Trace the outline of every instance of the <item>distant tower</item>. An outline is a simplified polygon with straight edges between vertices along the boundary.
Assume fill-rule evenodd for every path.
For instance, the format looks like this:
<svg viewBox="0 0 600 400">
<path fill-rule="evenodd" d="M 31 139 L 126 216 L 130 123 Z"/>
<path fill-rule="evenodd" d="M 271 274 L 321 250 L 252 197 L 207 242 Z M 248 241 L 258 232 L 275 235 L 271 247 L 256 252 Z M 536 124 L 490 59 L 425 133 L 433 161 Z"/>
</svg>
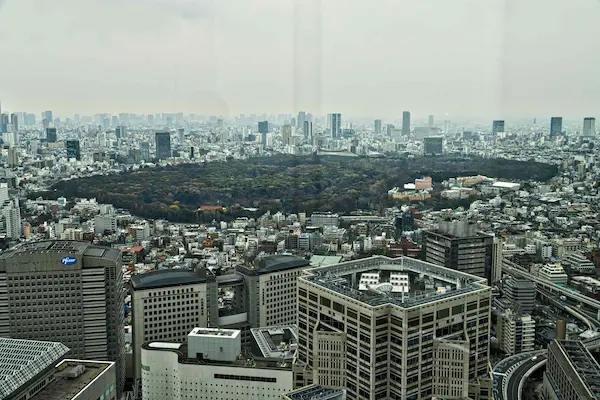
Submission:
<svg viewBox="0 0 600 400">
<path fill-rule="evenodd" d="M 265 134 L 269 132 L 269 126 L 268 121 L 261 121 L 259 122 L 258 123 L 258 133 L 262 134 L 265 133 Z"/>
<path fill-rule="evenodd" d="M 429 115 L 428 120 L 428 126 L 430 130 L 433 129 L 434 125 L 434 115 Z"/>
<path fill-rule="evenodd" d="M 594 136 L 595 134 L 595 118 L 591 117 L 586 117 L 588 118 L 584 118 L 583 131 L 583 136 Z"/>
<path fill-rule="evenodd" d="M 380 119 L 376 119 L 374 122 L 374 131 L 376 135 L 377 135 L 381 134 L 382 122 Z"/>
<path fill-rule="evenodd" d="M 57 132 L 56 128 L 46 128 L 46 134 L 47 142 L 50 143 L 56 143 L 57 139 Z"/>
<path fill-rule="evenodd" d="M 19 125 L 18 116 L 14 113 L 10 115 L 10 120 L 13 127 L 13 131 L 16 132 L 20 131 L 19 130 Z"/>
<path fill-rule="evenodd" d="M 306 120 L 306 114 L 304 111 L 300 111 L 298 114 L 297 121 L 296 120 L 297 126 L 296 124 L 297 129 L 304 129 L 304 123 Z"/>
<path fill-rule="evenodd" d="M 160 160 L 164 159 L 168 159 L 171 155 L 171 143 L 170 132 L 156 132 L 155 135 L 156 153 L 156 157 Z"/>
<path fill-rule="evenodd" d="M 560 135 L 562 132 L 562 117 L 552 117 L 551 120 L 550 133 L 550 137 L 554 137 Z"/>
<path fill-rule="evenodd" d="M 332 114 L 328 114 L 328 121 L 327 126 L 329 130 L 330 134 L 332 138 L 340 138 L 342 134 L 342 127 L 341 114 L 339 113 L 330 113 Z"/>
<path fill-rule="evenodd" d="M 313 124 L 311 121 L 307 120 L 305 120 L 304 125 L 304 131 L 303 129 L 305 139 L 311 143 L 313 143 Z"/>
<path fill-rule="evenodd" d="M 284 145 L 286 146 L 290 145 L 291 138 L 292 132 L 292 126 L 290 125 L 283 125 L 281 129 L 283 146 Z"/>
<path fill-rule="evenodd" d="M 501 133 L 505 132 L 505 121 L 503 120 L 494 120 L 493 123 L 492 135 L 495 137 L 498 133 L 503 132 Z"/>
<path fill-rule="evenodd" d="M 81 158 L 80 144 L 79 140 L 67 140 L 66 142 L 67 158 L 69 159 L 74 158 L 79 161 Z"/>
<path fill-rule="evenodd" d="M 409 111 L 405 111 L 403 112 L 402 125 L 402 134 L 404 135 L 408 135 L 410 134 L 411 126 L 411 115 Z"/>
<path fill-rule="evenodd" d="M 1 114 L 0 117 L 0 133 L 4 133 L 8 132 L 9 116 L 8 114 Z"/>
<path fill-rule="evenodd" d="M 48 121 L 48 123 L 52 123 L 53 121 L 53 112 L 49 110 L 44 112 L 43 111 L 42 117 Z"/>
</svg>

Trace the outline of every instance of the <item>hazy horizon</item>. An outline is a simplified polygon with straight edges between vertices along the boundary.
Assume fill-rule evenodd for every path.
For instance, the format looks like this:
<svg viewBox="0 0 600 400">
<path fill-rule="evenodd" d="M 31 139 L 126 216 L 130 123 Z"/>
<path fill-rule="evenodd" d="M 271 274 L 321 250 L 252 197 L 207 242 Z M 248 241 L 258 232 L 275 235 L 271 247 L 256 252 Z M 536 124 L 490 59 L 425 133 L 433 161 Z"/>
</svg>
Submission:
<svg viewBox="0 0 600 400">
<path fill-rule="evenodd" d="M 319 116 L 333 111 L 358 117 L 364 116 L 399 117 L 404 109 L 421 118 L 433 113 L 440 122 L 447 112 L 450 116 L 477 116 L 491 119 L 530 116 L 552 115 L 565 116 L 595 116 L 600 107 L 600 82 L 595 73 L 600 57 L 600 26 L 595 22 L 600 14 L 599 0 L 534 0 L 524 1 L 428 0 L 413 1 L 363 0 L 55 0 L 0 0 L 0 41 L 3 53 L 0 74 L 0 99 L 3 109 L 36 113 L 48 109 L 60 114 L 183 112 L 203 115 L 284 114 L 305 110 Z"/>
</svg>

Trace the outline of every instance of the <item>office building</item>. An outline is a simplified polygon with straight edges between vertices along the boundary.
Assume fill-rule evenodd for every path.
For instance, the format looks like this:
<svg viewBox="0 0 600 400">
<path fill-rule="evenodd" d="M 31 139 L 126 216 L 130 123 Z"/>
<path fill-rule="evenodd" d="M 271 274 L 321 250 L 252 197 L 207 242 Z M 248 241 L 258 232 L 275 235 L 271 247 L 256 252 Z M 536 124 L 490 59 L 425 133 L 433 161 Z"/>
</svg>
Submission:
<svg viewBox="0 0 600 400">
<path fill-rule="evenodd" d="M 550 137 L 554 137 L 561 134 L 562 132 L 562 125 L 563 121 L 562 117 L 552 117 L 551 119 L 550 132 Z"/>
<path fill-rule="evenodd" d="M 8 150 L 8 155 L 7 160 L 9 169 L 10 168 L 15 168 L 19 166 L 19 159 L 17 150 L 16 146 L 12 145 L 11 145 Z"/>
<path fill-rule="evenodd" d="M 312 144 L 314 139 L 313 132 L 313 122 L 311 121 L 305 121 L 304 124 L 304 138 L 307 140 Z"/>
<path fill-rule="evenodd" d="M 53 112 L 49 110 L 42 113 L 42 118 L 46 120 L 48 123 L 52 123 L 53 121 Z"/>
<path fill-rule="evenodd" d="M 504 133 L 505 131 L 505 121 L 503 120 L 495 120 L 494 122 L 493 120 L 492 134 L 495 138 L 498 134 L 499 133 Z"/>
<path fill-rule="evenodd" d="M 112 233 L 116 232 L 117 228 L 117 220 L 116 216 L 112 215 L 96 215 L 94 218 L 94 232 L 97 234 L 104 234 L 107 232 Z"/>
<path fill-rule="evenodd" d="M 535 321 L 530 315 L 526 315 L 516 312 L 511 309 L 506 309 L 497 319 L 497 327 L 496 331 L 498 340 L 502 351 L 508 355 L 513 355 L 534 350 L 535 334 Z"/>
<path fill-rule="evenodd" d="M 405 135 L 409 135 L 411 130 L 411 116 L 410 112 L 406 111 L 403 112 L 402 125 L 402 134 Z"/>
<path fill-rule="evenodd" d="M 511 277 L 504 282 L 503 288 L 503 297 L 505 297 L 509 304 L 523 314 L 532 314 L 535 306 L 536 290 L 536 284 L 529 280 Z"/>
<path fill-rule="evenodd" d="M 10 115 L 10 123 L 12 124 L 12 128 L 14 132 L 19 132 L 19 120 L 17 114 L 14 114 L 14 113 Z"/>
<path fill-rule="evenodd" d="M 337 138 L 341 138 L 342 134 L 342 125 L 341 114 L 337 113 L 328 113 L 327 125 L 328 131 L 331 137 L 335 139 Z"/>
<path fill-rule="evenodd" d="M 8 126 L 10 122 L 8 114 L 0 114 L 0 133 L 7 133 L 8 131 Z"/>
<path fill-rule="evenodd" d="M 564 257 L 563 262 L 566 267 L 574 274 L 581 275 L 579 274 L 588 275 L 596 275 L 596 267 L 594 263 L 585 257 L 587 256 L 581 252 L 570 252 Z"/>
<path fill-rule="evenodd" d="M 427 137 L 423 139 L 423 149 L 424 155 L 443 155 L 443 137 Z"/>
<path fill-rule="evenodd" d="M 43 340 L 64 343 L 70 350 L 69 356 L 82 359 L 115 361 L 118 389 L 122 389 L 124 382 L 124 359 L 123 310 L 124 298 L 120 250 L 91 245 L 89 242 L 59 241 L 28 242 L 0 255 L 0 337 Z"/>
<path fill-rule="evenodd" d="M 298 114 L 298 116 L 296 122 L 297 126 L 296 124 L 297 129 L 304 129 L 305 123 L 307 121 L 306 114 L 304 111 L 300 111 Z M 304 133 L 305 135 L 307 134 L 305 133 Z"/>
<path fill-rule="evenodd" d="M 287 124 L 282 126 L 281 130 L 282 134 L 282 142 L 284 146 L 286 146 L 290 145 L 292 133 L 292 126 Z"/>
<path fill-rule="evenodd" d="M 385 399 L 460 398 L 487 399 L 491 394 L 488 366 L 489 356 L 491 291 L 484 279 L 406 257 L 392 259 L 379 256 L 311 269 L 298 278 L 298 351 L 294 366 L 296 386 L 313 383 L 320 386 L 345 388 L 349 399 L 366 400 Z M 376 273 L 383 277 L 396 273 L 409 276 L 409 291 L 393 292 L 393 283 L 384 281 L 363 291 L 359 286 L 363 274 Z"/>
<path fill-rule="evenodd" d="M 595 118 L 589 117 L 585 118 L 584 117 L 583 132 L 583 136 L 595 136 L 596 132 L 595 131 Z"/>
<path fill-rule="evenodd" d="M 429 115 L 428 120 L 428 127 L 430 130 L 433 129 L 434 125 L 434 115 Z"/>
<path fill-rule="evenodd" d="M 115 134 L 117 139 L 123 138 L 125 135 L 125 127 L 123 126 L 117 126 L 115 130 Z"/>
<path fill-rule="evenodd" d="M 566 285 L 568 282 L 568 276 L 564 270 L 561 264 L 555 263 L 546 263 L 538 272 L 538 277 L 547 281 L 557 284 L 561 284 Z"/>
<path fill-rule="evenodd" d="M 548 347 L 548 353 L 543 382 L 543 394 L 545 399 L 550 400 L 597 400 L 600 396 L 600 366 L 588 349 L 579 341 L 554 340 Z"/>
<path fill-rule="evenodd" d="M 297 297 L 296 293 L 297 279 L 308 266 L 310 262 L 303 258 L 285 255 L 274 255 L 264 257 L 250 265 L 238 266 L 235 271 L 244 277 L 244 307 L 247 312 L 247 320 L 252 328 L 277 325 L 288 325 L 296 323 L 296 313 Z"/>
<path fill-rule="evenodd" d="M 171 157 L 171 139 L 170 132 L 156 132 L 155 135 L 156 157 L 160 160 L 167 159 Z"/>
<path fill-rule="evenodd" d="M 316 227 L 337 227 L 339 223 L 339 215 L 336 213 L 313 213 L 310 217 L 310 225 Z"/>
<path fill-rule="evenodd" d="M 67 159 L 71 159 L 73 158 L 77 160 L 81 160 L 80 141 L 78 140 L 67 140 L 66 143 Z"/>
<path fill-rule="evenodd" d="M 220 400 L 243 399 L 255 400 L 264 399 L 280 399 L 283 394 L 290 392 L 293 388 L 293 375 L 291 367 L 291 359 L 279 358 L 264 358 L 262 354 L 256 355 L 250 350 L 258 348 L 257 343 L 243 350 L 240 330 L 195 328 L 189 334 L 185 342 L 175 342 L 151 341 L 143 344 L 141 360 L 142 368 L 142 399 L 147 400 L 172 400 L 207 399 Z"/>
<path fill-rule="evenodd" d="M 380 135 L 382 131 L 382 122 L 380 119 L 376 119 L 374 122 L 374 132 L 376 135 Z"/>
<path fill-rule="evenodd" d="M 465 223 L 459 222 L 451 222 L 447 223 L 441 223 L 438 230 L 425 231 L 423 235 L 423 245 L 425 253 L 425 261 L 448 268 L 484 278 L 491 279 L 492 256 L 493 244 L 493 236 L 482 234 L 478 234 L 475 227 Z"/>
<path fill-rule="evenodd" d="M 0 232 L 6 235 L 7 238 L 14 239 L 19 239 L 22 234 L 22 224 L 19 204 L 17 198 L 13 198 L 6 201 L 1 204 L 0 227 Z"/>
<path fill-rule="evenodd" d="M 140 142 L 140 151 L 142 160 L 149 162 L 150 160 L 150 144 L 147 142 Z"/>
<path fill-rule="evenodd" d="M 48 143 L 56 143 L 57 141 L 57 129 L 48 127 L 47 129 L 46 127 L 46 139 Z"/>
<path fill-rule="evenodd" d="M 133 349 L 135 368 L 135 377 L 139 378 L 141 374 L 140 365 L 142 343 L 149 341 L 184 341 L 190 331 L 195 327 L 209 327 L 210 301 L 209 295 L 210 289 L 210 284 L 207 278 L 189 270 L 173 269 L 167 269 L 136 275 L 131 278 L 132 292 Z M 217 307 L 216 288 L 214 292 L 213 306 Z M 217 325 L 216 319 L 212 325 Z"/>
<path fill-rule="evenodd" d="M 261 134 L 265 134 L 269 132 L 269 125 L 268 121 L 259 121 L 258 124 L 258 133 Z"/>
</svg>

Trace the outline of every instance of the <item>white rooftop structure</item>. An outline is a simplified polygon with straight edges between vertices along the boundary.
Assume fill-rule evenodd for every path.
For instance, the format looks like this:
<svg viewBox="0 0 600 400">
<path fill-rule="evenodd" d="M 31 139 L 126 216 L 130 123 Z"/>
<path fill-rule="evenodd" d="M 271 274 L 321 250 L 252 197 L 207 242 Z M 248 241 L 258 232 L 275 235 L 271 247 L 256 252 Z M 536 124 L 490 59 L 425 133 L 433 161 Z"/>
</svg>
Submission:
<svg viewBox="0 0 600 400">
<path fill-rule="evenodd" d="M 54 367 L 54 364 L 68 352 L 70 349 L 61 343 L 18 339 L 0 338 L 0 399 L 5 398 L 25 384 L 35 376 L 49 367 Z"/>
</svg>

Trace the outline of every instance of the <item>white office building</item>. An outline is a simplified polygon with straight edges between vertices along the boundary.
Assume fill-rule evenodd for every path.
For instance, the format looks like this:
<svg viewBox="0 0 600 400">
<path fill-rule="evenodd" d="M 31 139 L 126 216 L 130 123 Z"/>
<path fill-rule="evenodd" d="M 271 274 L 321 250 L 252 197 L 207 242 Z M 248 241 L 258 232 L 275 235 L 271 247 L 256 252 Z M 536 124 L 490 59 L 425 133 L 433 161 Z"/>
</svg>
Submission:
<svg viewBox="0 0 600 400">
<path fill-rule="evenodd" d="M 567 284 L 568 280 L 568 276 L 563 269 L 562 265 L 555 263 L 548 263 L 541 268 L 538 272 L 538 276 L 542 279 L 558 284 Z"/>
<path fill-rule="evenodd" d="M 142 396 L 144 400 L 230 400 L 234 399 L 255 400 L 274 400 L 293 390 L 293 376 L 290 363 L 285 361 L 260 359 L 242 351 L 240 330 L 214 329 L 201 328 L 192 330 L 188 336 L 186 343 L 152 341 L 143 344 L 141 357 L 142 373 Z"/>
</svg>

